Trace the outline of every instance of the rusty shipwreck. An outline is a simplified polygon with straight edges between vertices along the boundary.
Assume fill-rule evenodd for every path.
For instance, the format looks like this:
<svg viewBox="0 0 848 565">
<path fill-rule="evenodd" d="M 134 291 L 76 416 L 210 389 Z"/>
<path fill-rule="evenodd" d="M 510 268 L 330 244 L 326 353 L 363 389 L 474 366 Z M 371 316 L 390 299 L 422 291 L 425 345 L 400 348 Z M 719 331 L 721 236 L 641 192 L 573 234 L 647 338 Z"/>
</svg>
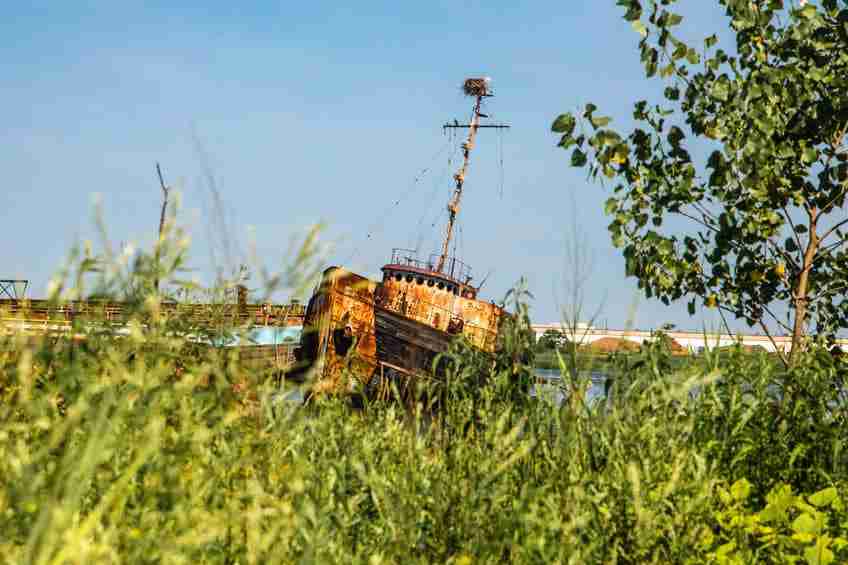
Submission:
<svg viewBox="0 0 848 565">
<path fill-rule="evenodd" d="M 471 155 L 479 128 L 505 128 L 509 126 L 481 124 L 481 119 L 489 117 L 480 111 L 483 100 L 492 95 L 488 79 L 467 79 L 463 85 L 463 92 L 474 101 L 470 123 L 446 125 L 446 128 L 468 128 L 467 136 L 461 146 L 462 163 L 453 178 L 455 182 L 447 208 L 447 224 L 440 251 L 423 259 L 412 250 L 394 249 L 389 262 L 382 266 L 382 280 L 371 280 L 338 266 L 329 267 L 308 303 L 299 347 L 295 349 L 297 365 L 290 375 L 294 380 L 310 380 L 313 392 L 346 392 L 360 386 L 372 391 L 385 391 L 389 382 L 407 384 L 417 377 L 430 374 L 435 357 L 446 350 L 453 339 L 463 335 L 473 346 L 492 354 L 497 346 L 499 329 L 506 314 L 499 306 L 478 296 L 480 285 L 472 284 L 471 268 L 451 254 L 450 249 Z"/>
</svg>

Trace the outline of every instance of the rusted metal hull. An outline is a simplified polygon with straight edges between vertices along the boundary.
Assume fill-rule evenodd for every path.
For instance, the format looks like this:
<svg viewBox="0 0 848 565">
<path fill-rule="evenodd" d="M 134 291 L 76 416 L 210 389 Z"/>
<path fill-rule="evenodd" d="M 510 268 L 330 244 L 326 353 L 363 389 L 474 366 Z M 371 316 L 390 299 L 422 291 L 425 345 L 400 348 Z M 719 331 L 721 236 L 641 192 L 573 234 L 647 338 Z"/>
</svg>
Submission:
<svg viewBox="0 0 848 565">
<path fill-rule="evenodd" d="M 307 307 L 300 347 L 296 353 L 298 367 L 291 374 L 294 379 L 313 379 L 313 392 L 344 392 L 385 380 L 386 374 L 408 379 L 431 374 L 433 361 L 438 354 L 447 350 L 452 340 L 461 334 L 482 351 L 493 352 L 503 311 L 496 305 L 477 300 L 467 294 L 463 297 L 460 286 L 422 272 L 387 265 L 384 269 L 384 278 L 379 283 L 337 267 L 332 267 L 325 272 L 320 286 Z"/>
<path fill-rule="evenodd" d="M 342 390 L 354 387 L 351 377 L 360 379 L 362 384 L 366 384 L 377 367 L 377 355 L 374 308 L 375 283 L 365 278 L 333 266 L 325 271 L 319 288 L 309 301 L 306 311 L 300 345 L 295 351 L 296 365 L 288 376 L 295 380 L 315 379 L 313 390 L 317 392 Z"/>
</svg>

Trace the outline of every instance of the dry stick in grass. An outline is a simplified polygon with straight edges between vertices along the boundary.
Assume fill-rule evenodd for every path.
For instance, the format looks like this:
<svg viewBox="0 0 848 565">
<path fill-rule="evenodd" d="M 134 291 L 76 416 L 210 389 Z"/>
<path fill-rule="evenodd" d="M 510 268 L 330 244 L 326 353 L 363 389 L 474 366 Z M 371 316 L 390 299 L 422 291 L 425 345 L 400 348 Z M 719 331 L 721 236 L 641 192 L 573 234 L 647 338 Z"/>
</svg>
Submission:
<svg viewBox="0 0 848 565">
<path fill-rule="evenodd" d="M 159 242 L 156 248 L 157 267 L 158 267 L 159 249 L 159 245 L 161 245 L 164 229 L 166 213 L 170 188 L 165 184 L 159 163 L 156 163 L 156 168 L 161 188 L 163 192 L 163 201 L 161 209 L 158 230 Z M 157 275 L 154 281 L 155 290 L 158 292 L 159 288 L 159 280 Z"/>
</svg>

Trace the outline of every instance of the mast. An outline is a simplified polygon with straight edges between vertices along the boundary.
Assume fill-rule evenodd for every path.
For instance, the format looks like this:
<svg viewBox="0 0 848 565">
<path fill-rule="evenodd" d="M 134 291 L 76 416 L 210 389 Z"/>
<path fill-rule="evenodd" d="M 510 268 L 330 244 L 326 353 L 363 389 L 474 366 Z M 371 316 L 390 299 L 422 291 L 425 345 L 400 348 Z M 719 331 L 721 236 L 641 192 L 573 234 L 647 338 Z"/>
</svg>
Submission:
<svg viewBox="0 0 848 565">
<path fill-rule="evenodd" d="M 489 87 L 490 80 L 486 78 L 468 78 L 463 85 L 463 90 L 466 95 L 475 99 L 471 121 L 470 125 L 461 125 L 456 122 L 452 125 L 445 125 L 444 128 L 469 128 L 467 140 L 462 144 L 463 154 L 463 162 L 458 172 L 454 175 L 455 187 L 453 194 L 447 206 L 448 220 L 445 237 L 435 271 L 442 272 L 449 253 L 449 247 L 453 234 L 456 218 L 459 211 L 464 182 L 470 159 L 470 153 L 474 146 L 477 130 L 481 128 L 493 128 L 504 129 L 510 127 L 506 125 L 480 125 L 480 117 L 489 117 L 480 112 L 483 97 L 493 96 Z"/>
</svg>

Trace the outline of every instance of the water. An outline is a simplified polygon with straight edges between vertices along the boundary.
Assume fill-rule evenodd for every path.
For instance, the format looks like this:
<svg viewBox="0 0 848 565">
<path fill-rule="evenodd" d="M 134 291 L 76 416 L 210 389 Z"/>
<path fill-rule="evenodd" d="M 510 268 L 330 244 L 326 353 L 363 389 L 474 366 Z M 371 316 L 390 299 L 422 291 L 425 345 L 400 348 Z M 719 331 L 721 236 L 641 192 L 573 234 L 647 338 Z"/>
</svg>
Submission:
<svg viewBox="0 0 848 565">
<path fill-rule="evenodd" d="M 531 389 L 530 395 L 534 397 L 540 394 L 545 395 L 553 395 L 554 402 L 558 405 L 562 403 L 564 397 L 560 372 L 554 369 L 535 369 L 536 377 L 545 381 L 544 385 L 534 385 Z M 592 371 L 590 374 L 592 382 L 587 394 L 587 403 L 592 403 L 605 397 L 605 386 L 607 374 L 601 371 Z M 274 397 L 274 403 L 284 402 L 303 403 L 303 394 L 299 389 L 294 388 L 277 393 Z"/>
<path fill-rule="evenodd" d="M 535 397 L 540 394 L 545 395 L 553 395 L 553 399 L 556 404 L 561 404 L 564 399 L 563 384 L 559 369 L 536 369 L 535 373 L 537 378 L 545 381 L 545 384 L 532 386 L 530 394 Z M 601 371 L 591 371 L 590 376 L 592 383 L 587 392 L 586 402 L 590 404 L 600 399 L 605 398 L 605 387 L 607 374 Z"/>
<path fill-rule="evenodd" d="M 299 342 L 302 331 L 302 326 L 288 326 L 284 327 L 274 326 L 257 326 L 246 331 L 237 333 L 227 342 L 215 343 L 220 346 L 230 347 L 256 345 L 272 345 L 295 344 Z"/>
</svg>

